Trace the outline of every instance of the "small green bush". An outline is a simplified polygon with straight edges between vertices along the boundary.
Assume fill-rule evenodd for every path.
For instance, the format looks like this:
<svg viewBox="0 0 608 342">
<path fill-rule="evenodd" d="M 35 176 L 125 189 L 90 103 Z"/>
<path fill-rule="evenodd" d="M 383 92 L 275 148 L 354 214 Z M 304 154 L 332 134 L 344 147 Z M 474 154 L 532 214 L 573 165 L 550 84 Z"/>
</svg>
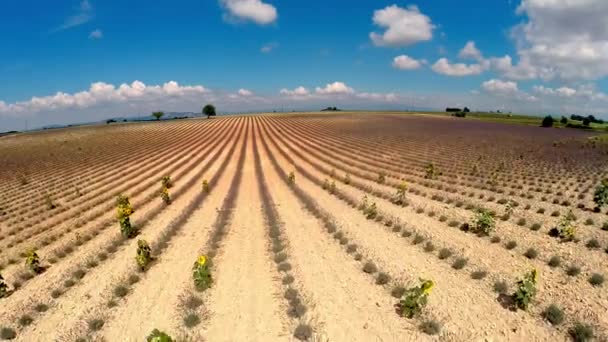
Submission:
<svg viewBox="0 0 608 342">
<path fill-rule="evenodd" d="M 129 198 L 123 195 L 119 195 L 117 198 L 117 204 L 118 218 L 120 226 L 121 234 L 125 237 L 130 238 L 134 236 L 136 232 L 132 226 L 130 221 L 130 217 L 134 212 L 133 208 L 130 203 Z"/>
<path fill-rule="evenodd" d="M 506 243 L 508 244 L 505 245 L 506 249 L 510 250 L 514 249 L 517 245 L 517 242 L 513 240 L 510 241 Z"/>
<path fill-rule="evenodd" d="M 593 330 L 593 328 L 589 325 L 584 324 L 579 322 L 576 322 L 573 327 L 569 331 L 569 333 L 575 342 L 583 342 L 592 341 L 595 337 Z"/>
<path fill-rule="evenodd" d="M 434 320 L 427 320 L 422 323 L 421 322 L 420 328 L 423 332 L 429 335 L 436 335 L 440 333 L 441 329 L 441 324 Z"/>
<path fill-rule="evenodd" d="M 530 273 L 526 274 L 523 278 L 517 282 L 517 290 L 513 295 L 513 299 L 515 304 L 519 309 L 526 310 L 535 296 L 537 291 L 536 287 L 538 276 L 537 272 L 534 268 Z"/>
<path fill-rule="evenodd" d="M 166 175 L 161 178 L 161 185 L 162 187 L 171 188 L 173 187 L 173 183 L 170 176 L 168 175 Z"/>
<path fill-rule="evenodd" d="M 389 275 L 387 273 L 383 272 L 379 272 L 376 279 L 376 284 L 379 285 L 383 285 L 387 284 L 390 280 L 391 279 Z"/>
<path fill-rule="evenodd" d="M 561 258 L 558 256 L 552 256 L 548 263 L 549 266 L 554 268 L 560 266 L 561 264 Z"/>
<path fill-rule="evenodd" d="M 524 254 L 528 259 L 534 259 L 538 256 L 538 252 L 537 250 L 533 248 L 529 248 Z"/>
<path fill-rule="evenodd" d="M 375 202 L 370 205 L 366 207 L 363 211 L 363 212 L 367 219 L 372 220 L 370 219 L 375 219 L 378 213 L 376 204 Z"/>
<path fill-rule="evenodd" d="M 204 291 L 210 287 L 212 283 L 212 279 L 207 260 L 207 256 L 200 256 L 194 264 L 193 269 L 193 277 L 196 288 L 200 291 Z"/>
<path fill-rule="evenodd" d="M 598 240 L 596 239 L 591 239 L 586 243 L 586 247 L 590 249 L 599 249 L 601 246 Z"/>
<path fill-rule="evenodd" d="M 151 251 L 151 249 L 148 243 L 144 240 L 138 240 L 138 245 L 136 253 L 136 261 L 138 266 L 141 271 L 144 271 L 149 264 L 152 260 Z"/>
<path fill-rule="evenodd" d="M 146 341 L 149 342 L 174 342 L 174 340 L 167 334 L 158 330 L 159 329 L 154 329 L 148 337 L 147 335 Z"/>
<path fill-rule="evenodd" d="M 0 330 L 0 338 L 3 340 L 11 340 L 16 338 L 16 333 L 14 329 L 6 327 L 2 327 Z"/>
<path fill-rule="evenodd" d="M 428 297 L 434 285 L 433 280 L 421 280 L 421 284 L 417 286 L 407 289 L 403 295 L 400 300 L 400 308 L 402 316 L 409 318 L 412 318 L 421 313 L 422 310 L 426 305 L 428 301 Z"/>
<path fill-rule="evenodd" d="M 460 257 L 456 259 L 452 265 L 452 268 L 458 270 L 462 269 L 463 268 L 467 265 L 468 261 L 468 259 L 461 257 Z"/>
<path fill-rule="evenodd" d="M 369 261 L 364 264 L 363 269 L 364 272 L 370 274 L 377 272 L 377 267 L 373 262 Z"/>
<path fill-rule="evenodd" d="M 603 180 L 602 181 L 598 187 L 596 188 L 593 199 L 595 203 L 597 208 L 601 209 L 603 206 L 608 204 L 608 178 L 607 178 Z"/>
<path fill-rule="evenodd" d="M 404 205 L 406 201 L 406 194 L 408 187 L 407 183 L 404 181 L 402 181 L 397 188 L 395 196 L 393 202 L 398 205 Z"/>
<path fill-rule="evenodd" d="M 31 249 L 26 252 L 25 266 L 29 269 L 34 273 L 37 274 L 41 273 L 43 269 L 42 268 L 40 264 L 40 259 L 35 249 Z"/>
<path fill-rule="evenodd" d="M 479 280 L 484 278 L 487 276 L 487 272 L 483 270 L 479 270 L 471 273 L 471 278 L 475 280 Z"/>
<path fill-rule="evenodd" d="M 163 202 L 167 205 L 171 204 L 171 198 L 167 187 L 162 187 L 159 193 L 159 195 Z"/>
<path fill-rule="evenodd" d="M 505 281 L 501 280 L 499 280 L 494 283 L 494 291 L 500 294 L 505 294 L 508 290 L 508 285 Z"/>
<path fill-rule="evenodd" d="M 489 211 L 485 210 L 480 210 L 477 215 L 472 225 L 473 232 L 484 235 L 488 235 L 495 230 L 496 226 L 494 216 Z"/>
<path fill-rule="evenodd" d="M 449 258 L 453 253 L 450 249 L 446 248 L 442 248 L 439 252 L 438 257 L 441 261 L 442 260 Z"/>
<path fill-rule="evenodd" d="M 589 280 L 588 280 L 590 284 L 597 287 L 602 286 L 602 285 L 604 282 L 604 276 L 600 274 L 596 273 L 595 273 L 590 276 Z"/>
<path fill-rule="evenodd" d="M 560 307 L 554 304 L 552 304 L 548 307 L 547 307 L 543 313 L 543 317 L 553 325 L 557 325 L 561 324 L 564 320 L 564 314 Z"/>
<path fill-rule="evenodd" d="M 570 265 L 566 270 L 566 274 L 569 276 L 575 276 L 579 275 L 581 271 L 580 267 L 579 267 L 575 265 Z"/>
</svg>

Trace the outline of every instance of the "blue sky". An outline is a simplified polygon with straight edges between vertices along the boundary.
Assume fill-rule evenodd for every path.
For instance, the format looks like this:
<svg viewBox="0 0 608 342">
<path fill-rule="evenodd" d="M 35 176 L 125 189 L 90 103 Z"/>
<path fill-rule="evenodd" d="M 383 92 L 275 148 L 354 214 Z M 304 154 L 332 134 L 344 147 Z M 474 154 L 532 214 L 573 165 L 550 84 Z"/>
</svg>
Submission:
<svg viewBox="0 0 608 342">
<path fill-rule="evenodd" d="M 22 128 L 24 119 L 39 124 L 88 121 L 112 116 L 141 114 L 156 108 L 168 111 L 198 111 L 203 102 L 212 101 L 223 111 L 247 111 L 277 109 L 315 109 L 319 106 L 335 104 L 347 108 L 439 108 L 462 104 L 482 111 L 499 109 L 535 113 L 587 112 L 601 115 L 607 101 L 604 91 L 608 71 L 608 7 L 603 0 L 591 0 L 574 4 L 567 0 L 457 1 L 433 0 L 406 2 L 361 0 L 357 1 L 200 0 L 146 1 L 81 0 L 46 1 L 22 0 L 4 2 L 0 7 L 0 35 L 3 51 L 0 55 L 0 129 Z M 570 21 L 569 31 L 565 33 L 559 24 Z M 118 92 L 122 83 L 129 87 Z M 132 91 L 136 80 L 139 91 Z"/>
</svg>

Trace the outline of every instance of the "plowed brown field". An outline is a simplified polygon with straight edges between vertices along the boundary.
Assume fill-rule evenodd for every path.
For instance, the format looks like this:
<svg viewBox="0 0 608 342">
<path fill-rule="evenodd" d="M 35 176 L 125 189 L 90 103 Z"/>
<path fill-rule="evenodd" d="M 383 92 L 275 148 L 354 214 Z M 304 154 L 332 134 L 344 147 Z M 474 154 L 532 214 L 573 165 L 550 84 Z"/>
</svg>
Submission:
<svg viewBox="0 0 608 342">
<path fill-rule="evenodd" d="M 340 113 L 243 116 L 63 129 L 0 138 L 0 271 L 9 291 L 0 301 L 0 338 L 21 341 L 144 341 L 155 327 L 182 341 L 289 341 L 293 339 L 323 341 L 523 341 L 568 340 L 584 325 L 600 340 L 608 339 L 608 291 L 598 279 L 608 274 L 608 212 L 594 211 L 593 192 L 608 170 L 608 148 L 589 144 L 584 133 L 562 129 L 549 129 L 418 115 Z M 420 279 L 431 279 L 435 285 L 421 314 L 411 319 L 399 315 L 400 289 L 420 285 Z M 534 268 L 538 273 L 537 292 L 527 310 L 515 309 L 511 300 L 517 281 Z M 116 195 L 127 194 L 135 210 L 131 219 L 139 234 L 133 239 L 122 238 L 116 216 Z M 200 254 L 210 256 L 213 285 L 204 292 L 197 291 L 192 280 L 192 266 Z M 465 231 L 482 208 L 494 213 L 496 230 L 485 237 Z M 576 230 L 575 241 L 565 242 L 549 234 L 571 212 Z M 139 270 L 134 259 L 139 239 L 149 242 L 154 259 L 145 271 Z M 24 266 L 26 250 L 37 250 L 44 272 L 35 275 Z M 160 178 L 165 175 L 172 177 L 169 206 L 159 198 Z M 545 311 L 552 303 L 560 308 L 564 321 L 551 323 Z M 396 191 L 406 181 L 405 203 L 395 203 Z M 202 180 L 209 181 L 210 192 L 202 191 Z M 432 163 L 437 176 L 430 176 L 426 168 Z M 376 208 L 372 216 L 362 207 Z M 292 171 L 296 182 L 288 181 Z"/>
</svg>

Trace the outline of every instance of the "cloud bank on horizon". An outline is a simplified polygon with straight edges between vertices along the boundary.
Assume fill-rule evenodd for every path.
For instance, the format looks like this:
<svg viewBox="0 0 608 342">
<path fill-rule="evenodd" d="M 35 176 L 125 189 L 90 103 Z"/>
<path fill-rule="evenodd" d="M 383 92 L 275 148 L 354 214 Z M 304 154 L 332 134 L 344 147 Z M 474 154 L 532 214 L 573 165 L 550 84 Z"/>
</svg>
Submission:
<svg viewBox="0 0 608 342">
<path fill-rule="evenodd" d="M 188 77 L 190 85 L 183 85 L 173 80 L 171 63 L 163 64 L 164 72 L 156 75 L 154 68 L 136 67 L 128 82 L 110 82 L 103 77 L 121 64 L 120 60 L 88 75 L 96 80 L 87 86 L 76 78 L 64 82 L 74 91 L 64 91 L 60 88 L 45 94 L 32 87 L 28 99 L 22 91 L 11 100 L 0 97 L 0 130 L 17 128 L 23 118 L 46 124 L 58 121 L 77 122 L 99 119 L 117 114 L 126 115 L 159 109 L 181 111 L 198 111 L 198 106 L 208 102 L 215 102 L 220 109 L 249 111 L 277 109 L 302 109 L 336 105 L 355 109 L 389 108 L 393 109 L 426 108 L 440 109 L 447 106 L 465 105 L 478 110 L 504 110 L 535 113 L 592 113 L 604 118 L 608 97 L 604 91 L 608 68 L 608 0 L 571 1 L 567 0 L 522 0 L 511 9 L 514 19 L 502 31 L 507 33 L 504 43 L 489 47 L 487 36 L 475 37 L 475 30 L 456 30 L 445 16 L 430 3 L 424 6 L 388 4 L 362 10 L 362 20 L 353 17 L 350 27 L 359 27 L 346 37 L 361 44 L 351 46 L 352 52 L 324 47 L 319 48 L 316 56 L 297 57 L 291 52 L 319 41 L 322 47 L 325 35 L 331 36 L 334 32 L 299 32 L 315 29 L 289 26 L 292 21 L 305 20 L 322 27 L 323 19 L 293 17 L 303 10 L 269 0 L 218 0 L 204 16 L 221 17 L 219 26 L 203 26 L 200 32 L 219 33 L 226 51 L 216 51 L 221 57 L 197 62 L 221 71 L 211 79 L 219 83 L 195 81 L 206 77 Z M 84 48 L 96 49 L 95 44 L 109 44 L 119 38 L 110 22 L 97 19 L 106 3 L 83 0 L 64 10 L 64 18 L 50 29 L 51 37 L 72 35 L 63 50 L 54 51 L 60 56 L 74 51 L 74 46 L 90 44 Z M 244 75 L 261 66 L 278 70 L 265 78 L 248 78 Z M 23 61 L 0 59 L 0 70 L 19 77 L 19 70 L 5 66 Z M 139 80 L 153 73 L 148 79 L 165 79 L 150 86 Z M 321 73 L 313 73 L 317 65 L 334 62 Z M 234 71 L 227 67 L 232 60 L 246 66 Z M 375 70 L 360 78 L 355 70 Z M 304 41 L 291 40 L 289 35 L 297 35 Z M 81 28 L 83 39 L 73 38 Z M 78 71 L 80 65 L 70 65 L 70 71 Z M 232 91 L 226 84 L 238 84 Z M 266 81 L 276 86 L 263 86 Z"/>
</svg>

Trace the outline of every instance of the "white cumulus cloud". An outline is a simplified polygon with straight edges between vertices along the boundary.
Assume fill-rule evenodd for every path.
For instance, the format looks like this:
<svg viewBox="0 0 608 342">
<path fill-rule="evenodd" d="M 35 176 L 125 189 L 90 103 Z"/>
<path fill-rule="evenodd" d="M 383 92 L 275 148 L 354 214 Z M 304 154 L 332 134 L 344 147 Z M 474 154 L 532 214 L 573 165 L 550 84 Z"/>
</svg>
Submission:
<svg viewBox="0 0 608 342">
<path fill-rule="evenodd" d="M 395 68 L 403 70 L 411 70 L 418 69 L 422 66 L 423 62 L 410 57 L 406 55 L 402 55 L 395 57 L 393 60 L 392 66 Z"/>
<path fill-rule="evenodd" d="M 310 91 L 306 88 L 302 86 L 300 86 L 292 90 L 284 88 L 280 90 L 280 95 L 302 97 L 310 95 Z"/>
<path fill-rule="evenodd" d="M 167 82 L 162 85 L 157 85 L 149 86 L 139 81 L 135 81 L 130 84 L 122 84 L 117 87 L 111 84 L 100 82 L 91 83 L 90 89 L 71 94 L 62 92 L 58 92 L 54 95 L 39 97 L 33 97 L 29 100 L 17 102 L 10 104 L 4 103 L 0 104 L 0 111 L 11 114 L 24 113 L 31 113 L 64 109 L 83 109 L 93 107 L 100 104 L 125 103 L 132 101 L 156 101 L 165 99 L 178 98 L 206 93 L 208 90 L 202 86 L 182 86 L 174 81 Z"/>
<path fill-rule="evenodd" d="M 459 77 L 481 74 L 484 70 L 485 66 L 481 64 L 472 64 L 468 65 L 463 63 L 456 63 L 452 64 L 445 58 L 441 58 L 432 66 L 432 70 L 440 74 L 448 76 Z"/>
<path fill-rule="evenodd" d="M 239 20 L 252 21 L 258 24 L 263 25 L 271 24 L 277 20 L 278 14 L 276 8 L 272 5 L 259 0 L 221 0 L 222 3 L 228 11 L 227 19 L 235 19 Z"/>
<path fill-rule="evenodd" d="M 505 64 L 502 71 L 504 76 L 513 79 L 539 79 L 550 80 L 557 79 L 569 81 L 574 80 L 594 80 L 608 76 L 608 0 L 522 0 L 516 12 L 526 17 L 526 21 L 512 29 L 512 35 L 517 44 L 518 63 Z"/>
<path fill-rule="evenodd" d="M 376 46 L 407 46 L 422 41 L 427 41 L 432 39 L 432 32 L 435 27 L 429 17 L 420 12 L 419 8 L 413 5 L 406 8 L 401 8 L 396 5 L 392 5 L 382 9 L 374 11 L 373 22 L 378 26 L 386 29 L 385 33 L 370 32 L 370 38 Z"/>
<path fill-rule="evenodd" d="M 238 90 L 238 95 L 246 97 L 253 96 L 253 92 L 249 90 L 241 88 L 241 89 Z"/>
<path fill-rule="evenodd" d="M 491 95 L 509 99 L 513 100 L 524 101 L 536 101 L 537 98 L 519 89 L 517 83 L 513 81 L 505 81 L 498 79 L 492 79 L 487 81 L 483 82 L 481 87 L 484 92 Z"/>
<path fill-rule="evenodd" d="M 461 49 L 459 53 L 459 57 L 465 59 L 481 60 L 483 59 L 482 54 L 478 48 L 476 46 L 474 41 L 468 41 L 465 46 Z"/>
<path fill-rule="evenodd" d="M 318 94 L 327 95 L 350 94 L 354 93 L 354 89 L 350 87 L 348 87 L 345 83 L 341 82 L 332 82 L 334 83 L 326 84 L 326 86 L 322 88 L 320 87 L 316 87 L 315 92 Z"/>
</svg>

